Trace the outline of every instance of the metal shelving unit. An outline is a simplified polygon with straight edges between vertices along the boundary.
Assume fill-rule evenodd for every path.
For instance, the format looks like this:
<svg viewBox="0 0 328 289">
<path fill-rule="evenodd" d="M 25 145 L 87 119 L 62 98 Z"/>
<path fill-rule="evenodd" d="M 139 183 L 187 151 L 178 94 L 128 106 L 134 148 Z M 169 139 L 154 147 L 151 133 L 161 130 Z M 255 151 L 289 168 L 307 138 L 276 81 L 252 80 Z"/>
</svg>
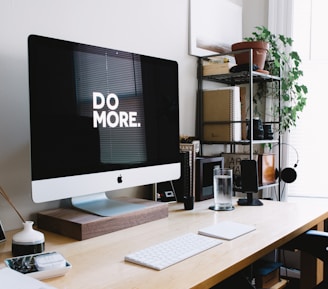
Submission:
<svg viewBox="0 0 328 289">
<path fill-rule="evenodd" d="M 198 64 L 197 75 L 198 81 L 197 104 L 197 118 L 196 122 L 197 128 L 197 133 L 201 143 L 201 149 L 203 144 L 216 144 L 231 145 L 232 151 L 235 151 L 235 146 L 240 145 L 245 145 L 249 146 L 249 158 L 253 160 L 254 150 L 254 145 L 259 144 L 270 144 L 279 145 L 278 156 L 278 167 L 281 168 L 281 155 L 280 150 L 281 138 L 280 133 L 278 133 L 278 138 L 273 140 L 254 140 L 253 131 L 253 121 L 242 120 L 241 122 L 243 123 L 247 122 L 248 128 L 250 135 L 249 139 L 240 141 L 224 142 L 205 142 L 203 134 L 204 130 L 204 125 L 210 123 L 203 121 L 203 82 L 206 81 L 221 83 L 230 86 L 236 86 L 244 84 L 248 84 L 249 104 L 249 110 L 248 119 L 253 120 L 253 113 L 254 109 L 253 105 L 254 85 L 255 83 L 266 82 L 279 82 L 279 90 L 280 88 L 280 77 L 254 71 L 253 70 L 253 49 L 248 49 L 246 50 L 235 51 L 225 54 L 221 54 L 198 58 Z M 216 56 L 231 56 L 238 53 L 244 53 L 249 52 L 249 67 L 248 71 L 242 71 L 240 72 L 223 74 L 203 75 L 203 66 L 205 61 L 207 61 Z M 280 176 L 276 184 L 259 187 L 262 189 L 266 187 L 279 186 L 279 197 L 280 195 Z M 211 122 L 213 124 L 221 124 L 234 123 L 227 120 L 228 121 Z M 279 130 L 280 132 L 280 115 L 278 121 L 268 122 L 279 126 Z M 280 107 L 280 101 L 279 102 L 279 109 Z"/>
</svg>

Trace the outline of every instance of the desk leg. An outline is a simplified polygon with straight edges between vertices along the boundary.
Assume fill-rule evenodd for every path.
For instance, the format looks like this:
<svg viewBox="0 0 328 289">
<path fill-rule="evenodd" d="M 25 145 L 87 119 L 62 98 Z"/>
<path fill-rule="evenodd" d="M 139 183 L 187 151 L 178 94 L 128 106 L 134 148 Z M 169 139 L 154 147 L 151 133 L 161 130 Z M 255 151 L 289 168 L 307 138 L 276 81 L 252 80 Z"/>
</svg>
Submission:
<svg viewBox="0 0 328 289">
<path fill-rule="evenodd" d="M 324 269 L 323 262 L 306 253 L 307 252 L 301 252 L 301 276 L 300 289 L 307 289 L 312 288 L 323 280 Z M 324 223 L 322 222 L 317 225 L 315 229 L 321 231 L 325 230 L 324 229 Z"/>
</svg>

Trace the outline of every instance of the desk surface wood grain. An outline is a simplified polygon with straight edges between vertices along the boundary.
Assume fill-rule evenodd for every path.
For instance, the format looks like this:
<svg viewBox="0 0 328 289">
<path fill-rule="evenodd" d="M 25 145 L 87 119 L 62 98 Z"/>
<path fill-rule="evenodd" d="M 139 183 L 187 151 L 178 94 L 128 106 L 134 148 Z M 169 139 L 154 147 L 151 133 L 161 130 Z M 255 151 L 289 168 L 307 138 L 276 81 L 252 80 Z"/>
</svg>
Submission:
<svg viewBox="0 0 328 289">
<path fill-rule="evenodd" d="M 208 209 L 214 200 L 208 200 L 195 204 L 195 209 L 191 211 L 183 211 L 183 203 L 169 204 L 169 214 L 168 218 L 155 221 L 90 239 L 82 241 L 78 241 L 52 233 L 45 232 L 46 242 L 46 251 L 54 250 L 62 253 L 72 265 L 72 269 L 64 276 L 46 280 L 44 281 L 59 289 L 116 289 L 140 288 L 144 289 L 177 288 L 209 288 L 249 265 L 297 236 L 321 223 L 328 218 L 328 212 L 324 206 L 302 203 L 295 203 L 264 201 L 264 206 L 254 207 L 244 207 L 236 205 L 234 211 L 216 212 Z M 189 232 L 197 233 L 198 229 L 217 223 L 224 220 L 228 220 L 256 226 L 256 230 L 231 241 L 225 241 L 218 246 L 161 271 L 157 271 L 129 263 L 124 261 L 124 256 L 130 253 Z M 7 242 L 0 244 L 0 261 L 11 256 L 11 237 L 14 232 L 7 232 Z"/>
</svg>

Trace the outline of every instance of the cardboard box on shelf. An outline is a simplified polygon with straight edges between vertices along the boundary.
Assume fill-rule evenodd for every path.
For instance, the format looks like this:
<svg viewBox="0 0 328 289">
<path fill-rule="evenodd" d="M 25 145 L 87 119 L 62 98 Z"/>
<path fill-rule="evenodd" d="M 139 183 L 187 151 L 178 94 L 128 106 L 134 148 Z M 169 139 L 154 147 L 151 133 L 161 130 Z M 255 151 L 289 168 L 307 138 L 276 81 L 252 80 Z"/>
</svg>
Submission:
<svg viewBox="0 0 328 289">
<path fill-rule="evenodd" d="M 204 90 L 203 95 L 203 115 L 204 127 L 203 136 L 205 142 L 222 142 L 241 141 L 241 112 L 240 91 L 239 87 L 234 86 L 232 87 L 225 87 L 214 90 Z"/>
<path fill-rule="evenodd" d="M 227 56 L 229 55 L 223 56 L 218 55 L 216 56 L 211 56 L 207 58 L 208 59 L 203 62 L 203 76 L 215 75 L 222 74 L 226 74 L 230 73 L 230 68 L 236 65 L 234 56 Z"/>
<path fill-rule="evenodd" d="M 203 65 L 203 76 L 215 75 L 220 74 L 226 74 L 230 73 L 230 68 L 235 65 L 234 64 L 228 63 L 220 63 L 212 62 L 208 62 Z"/>
</svg>

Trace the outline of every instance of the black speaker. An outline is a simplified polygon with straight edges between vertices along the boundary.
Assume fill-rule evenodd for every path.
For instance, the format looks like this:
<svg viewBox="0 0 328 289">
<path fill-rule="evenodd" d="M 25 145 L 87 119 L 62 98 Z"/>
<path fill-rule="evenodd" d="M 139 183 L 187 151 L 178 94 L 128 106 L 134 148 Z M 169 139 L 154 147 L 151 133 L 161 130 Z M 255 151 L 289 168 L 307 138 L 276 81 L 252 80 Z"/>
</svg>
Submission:
<svg viewBox="0 0 328 289">
<path fill-rule="evenodd" d="M 280 170 L 276 169 L 276 180 L 280 175 L 280 179 L 286 183 L 290 183 L 294 182 L 297 178 L 297 173 L 295 169 L 297 167 L 299 160 L 298 153 L 296 149 L 296 148 L 289 144 L 285 143 L 280 143 L 283 145 L 285 145 L 293 149 L 295 152 L 297 159 L 295 164 L 291 167 L 287 167 L 279 171 Z"/>
<path fill-rule="evenodd" d="M 248 192 L 252 192 L 253 193 L 258 192 L 258 171 L 257 162 L 254 160 L 242 160 L 241 163 L 241 183 L 242 191 L 246 193 Z"/>
<path fill-rule="evenodd" d="M 263 205 L 263 203 L 257 199 L 253 199 L 253 193 L 257 193 L 258 191 L 258 171 L 257 162 L 254 160 L 241 160 L 240 164 L 241 166 L 241 184 L 242 192 L 247 194 L 247 198 L 245 199 L 240 199 L 238 200 L 238 204 L 242 206 L 258 206 Z"/>
<path fill-rule="evenodd" d="M 285 182 L 286 183 L 291 183 L 295 181 L 297 177 L 297 173 L 295 169 L 293 169 L 296 168 L 296 165 L 294 165 L 294 167 L 295 168 L 290 167 L 284 168 L 285 169 L 281 170 L 280 175 L 281 180 Z M 276 178 L 280 177 L 279 176 L 279 172 L 280 171 L 276 170 Z"/>
</svg>

